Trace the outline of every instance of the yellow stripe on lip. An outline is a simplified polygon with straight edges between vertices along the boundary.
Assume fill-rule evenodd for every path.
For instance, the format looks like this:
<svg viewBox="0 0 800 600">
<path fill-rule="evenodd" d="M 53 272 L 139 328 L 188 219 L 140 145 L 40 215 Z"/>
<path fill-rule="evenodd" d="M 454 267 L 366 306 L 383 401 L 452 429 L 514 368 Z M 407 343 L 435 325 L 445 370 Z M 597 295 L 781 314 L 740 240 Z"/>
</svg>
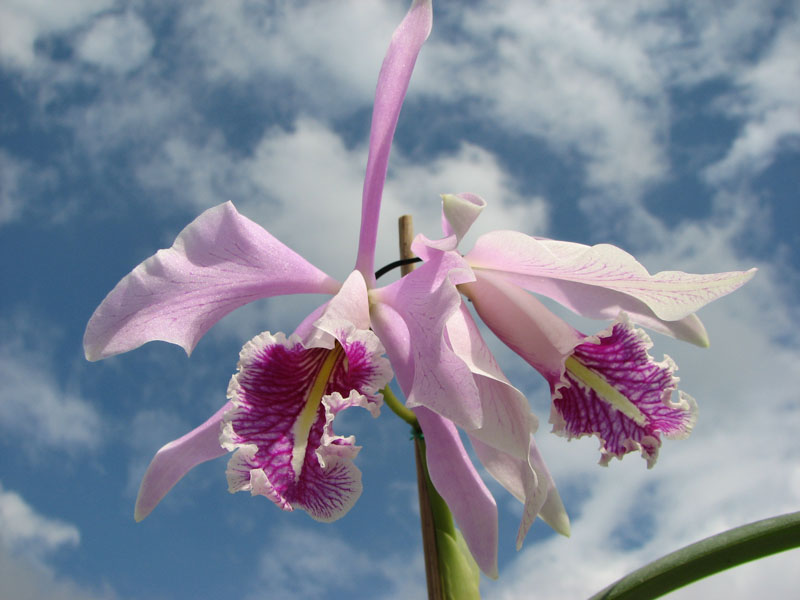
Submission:
<svg viewBox="0 0 800 600">
<path fill-rule="evenodd" d="M 329 352 L 322 365 L 306 398 L 304 407 L 298 416 L 292 431 L 294 440 L 291 463 L 295 476 L 295 481 L 299 480 L 305 458 L 310 430 L 314 422 L 332 371 L 343 351 L 341 345 L 336 341 L 334 349 Z"/>
<path fill-rule="evenodd" d="M 566 369 L 582 383 L 589 388 L 594 390 L 603 400 L 633 420 L 637 425 L 644 426 L 647 421 L 645 416 L 631 401 L 605 380 L 602 376 L 586 367 L 572 356 L 566 358 L 565 365 Z"/>
</svg>

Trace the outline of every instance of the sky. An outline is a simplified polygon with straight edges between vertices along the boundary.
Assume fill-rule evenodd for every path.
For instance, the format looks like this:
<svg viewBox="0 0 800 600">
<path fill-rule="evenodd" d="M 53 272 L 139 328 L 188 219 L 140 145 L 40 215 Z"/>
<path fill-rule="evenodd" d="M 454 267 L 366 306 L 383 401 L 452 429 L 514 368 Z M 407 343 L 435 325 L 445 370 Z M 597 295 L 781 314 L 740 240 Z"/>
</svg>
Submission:
<svg viewBox="0 0 800 600">
<path fill-rule="evenodd" d="M 286 514 L 263 499 L 227 492 L 224 457 L 198 467 L 139 525 L 132 518 L 139 480 L 156 449 L 201 423 L 221 405 L 242 344 L 264 330 L 290 332 L 322 299 L 303 296 L 256 302 L 227 316 L 205 336 L 189 359 L 179 347 L 157 342 L 96 364 L 85 361 L 81 341 L 87 320 L 108 291 L 137 264 L 170 243 L 201 211 L 226 201 L 338 280 L 344 280 L 354 265 L 372 96 L 387 40 L 409 6 L 405 0 L 276 1 L 2 0 L 0 18 L 0 599 L 75 600 L 318 598 L 332 594 L 383 600 L 423 597 L 424 583 L 412 447 L 407 427 L 386 408 L 378 419 L 350 410 L 337 419 L 337 433 L 356 435 L 365 492 L 351 512 L 334 524 L 318 524 L 301 511 Z M 648 269 L 699 272 L 760 269 L 746 287 L 700 311 L 712 344 L 704 350 L 653 333 L 653 357 L 669 354 L 680 366 L 681 388 L 699 402 L 699 422 L 688 440 L 666 441 L 652 471 L 634 454 L 602 468 L 595 438 L 567 441 L 548 432 L 549 396 L 544 379 L 500 343 L 486 336 L 507 376 L 528 398 L 541 423 L 536 438 L 571 516 L 572 537 L 562 538 L 537 521 L 519 553 L 513 548 L 521 505 L 490 480 L 500 513 L 500 579 L 481 579 L 483 597 L 491 600 L 584 598 L 640 565 L 703 537 L 758 519 L 800 509 L 800 333 L 800 250 L 798 181 L 800 150 L 800 2 L 788 0 L 474 1 L 434 1 L 434 31 L 421 52 L 397 130 L 382 207 L 377 266 L 397 258 L 396 218 L 412 213 L 417 231 L 439 237 L 441 193 L 476 192 L 489 203 L 470 236 L 500 228 L 586 244 L 613 243 L 634 254 Z M 791 597 L 799 582 L 797 549 L 711 578 L 668 596 L 683 600 L 717 597 Z M 589 335 L 608 326 L 560 313 Z"/>
</svg>

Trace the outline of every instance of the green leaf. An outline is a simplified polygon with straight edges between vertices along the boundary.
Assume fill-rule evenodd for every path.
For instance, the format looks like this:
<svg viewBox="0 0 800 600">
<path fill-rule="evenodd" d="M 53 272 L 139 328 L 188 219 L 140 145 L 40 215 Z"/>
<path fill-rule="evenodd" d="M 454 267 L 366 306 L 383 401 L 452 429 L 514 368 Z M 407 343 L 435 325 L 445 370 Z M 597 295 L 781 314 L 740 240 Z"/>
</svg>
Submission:
<svg viewBox="0 0 800 600">
<path fill-rule="evenodd" d="M 455 528 L 455 535 L 437 528 L 437 545 L 444 597 L 449 600 L 480 600 L 480 569 L 471 554 L 460 531 Z"/>
<path fill-rule="evenodd" d="M 658 597 L 702 578 L 749 561 L 765 557 L 778 552 L 800 547 L 800 511 L 751 523 L 702 540 L 663 557 L 629 574 L 593 596 L 588 600 L 647 600 Z"/>
</svg>

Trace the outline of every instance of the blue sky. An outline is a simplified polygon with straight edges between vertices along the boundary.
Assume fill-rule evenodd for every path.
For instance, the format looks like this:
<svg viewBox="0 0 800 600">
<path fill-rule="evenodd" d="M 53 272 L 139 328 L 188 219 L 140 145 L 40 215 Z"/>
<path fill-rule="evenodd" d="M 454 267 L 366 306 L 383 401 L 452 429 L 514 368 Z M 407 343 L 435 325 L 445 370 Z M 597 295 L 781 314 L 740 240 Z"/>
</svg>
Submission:
<svg viewBox="0 0 800 600">
<path fill-rule="evenodd" d="M 278 298 L 241 308 L 213 328 L 188 360 L 180 348 L 157 342 L 100 363 L 86 363 L 80 344 L 87 319 L 114 284 L 208 207 L 227 201 L 340 281 L 354 264 L 372 93 L 388 39 L 407 8 L 406 1 L 271 2 L 198 0 L 191 3 L 111 0 L 3 1 L 0 13 L 0 598 L 59 599 L 314 598 L 333 593 L 380 599 L 421 597 L 424 587 L 412 450 L 406 427 L 392 415 L 343 414 L 336 431 L 357 436 L 365 492 L 351 513 L 332 525 L 317 524 L 300 511 L 284 514 L 263 499 L 227 492 L 224 457 L 194 470 L 142 524 L 133 523 L 133 505 L 140 476 L 156 449 L 204 420 L 221 405 L 242 344 L 262 330 L 290 332 L 320 298 Z M 584 243 L 612 242 L 635 254 L 649 269 L 712 272 L 759 267 L 759 275 L 744 288 L 700 312 L 713 344 L 705 351 L 654 334 L 653 356 L 669 353 L 680 366 L 681 386 L 700 403 L 699 421 L 689 440 L 665 442 L 654 470 L 634 455 L 601 469 L 595 439 L 568 442 L 550 434 L 545 381 L 497 342 L 492 345 L 509 379 L 527 395 L 542 424 L 536 437 L 572 516 L 572 539 L 558 538 L 537 522 L 519 554 L 513 550 L 520 505 L 491 482 L 500 510 L 500 580 L 481 583 L 485 599 L 584 597 L 642 563 L 706 535 L 800 506 L 799 310 L 800 4 L 796 1 L 509 2 L 434 2 L 434 31 L 421 54 L 400 121 L 382 211 L 377 265 L 396 258 L 396 217 L 410 212 L 420 233 L 439 234 L 439 193 L 473 191 L 488 200 L 474 233 L 505 228 Z M 787 597 L 796 590 L 796 550 L 719 576 L 670 596 L 682 599 L 730 596 Z M 607 324 L 572 319 L 584 332 L 595 333 Z"/>
</svg>

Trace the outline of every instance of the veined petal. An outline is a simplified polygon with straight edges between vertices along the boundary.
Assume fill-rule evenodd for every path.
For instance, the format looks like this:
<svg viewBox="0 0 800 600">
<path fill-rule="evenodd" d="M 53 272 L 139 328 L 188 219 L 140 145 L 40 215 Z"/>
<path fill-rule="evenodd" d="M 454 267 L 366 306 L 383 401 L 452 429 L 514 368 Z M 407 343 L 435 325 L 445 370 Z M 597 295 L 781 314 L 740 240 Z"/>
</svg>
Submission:
<svg viewBox="0 0 800 600">
<path fill-rule="evenodd" d="M 544 504 L 539 511 L 539 517 L 553 529 L 562 535 L 570 537 L 570 525 L 569 518 L 560 496 L 550 473 L 534 441 L 532 440 L 530 451 L 529 460 L 532 467 L 537 474 L 540 487 L 543 478 L 547 481 L 548 490 L 547 497 Z"/>
<path fill-rule="evenodd" d="M 116 285 L 95 311 L 88 323 L 84 338 L 85 353 L 89 360 L 97 360 L 131 350 L 149 341 L 161 340 L 181 345 L 189 354 L 211 326 L 234 309 L 257 299 L 296 293 L 337 293 L 339 284 L 279 241 L 258 225 L 238 213 L 232 203 L 228 202 L 205 211 L 179 234 L 171 248 L 160 251 L 139 265 Z"/>
<path fill-rule="evenodd" d="M 547 504 L 547 518 L 542 514 L 543 519 L 560 534 L 569 536 L 569 520 L 552 478 L 536 446 L 532 436 L 530 436 L 530 455 L 523 458 L 516 457 L 495 448 L 470 435 L 470 439 L 477 456 L 489 473 L 508 491 L 524 505 L 522 517 L 516 541 L 517 550 L 521 549 L 524 540 L 537 515 L 544 512 Z"/>
<path fill-rule="evenodd" d="M 470 300 L 484 323 L 508 346 L 549 379 L 558 377 L 563 369 L 563 362 L 575 346 L 581 342 L 585 336 L 556 316 L 531 294 L 506 280 L 495 272 L 476 270 L 477 280 L 458 286 Z"/>
<path fill-rule="evenodd" d="M 224 413 L 232 406 L 227 403 L 203 424 L 180 438 L 165 445 L 159 450 L 151 461 L 140 485 L 135 507 L 134 517 L 137 522 L 147 517 L 160 501 L 179 480 L 190 470 L 199 464 L 216 458 L 226 453 L 219 441 Z"/>
<path fill-rule="evenodd" d="M 527 460 L 531 434 L 538 428 L 538 419 L 531 413 L 527 398 L 509 382 L 486 345 L 466 305 L 462 302 L 457 312 L 448 319 L 446 329 L 448 342 L 456 355 L 463 360 L 473 375 L 478 391 L 483 419 L 479 429 L 469 431 L 470 435 L 498 450 L 521 459 Z"/>
<path fill-rule="evenodd" d="M 612 318 L 621 311 L 627 312 L 633 321 L 652 328 L 654 321 L 660 321 L 662 332 L 703 345 L 705 341 L 696 321 L 688 322 L 682 321 L 706 304 L 735 290 L 753 277 L 755 270 L 700 275 L 673 271 L 664 271 L 652 275 L 628 253 L 612 245 L 602 244 L 591 247 L 575 243 L 541 239 L 510 231 L 495 231 L 480 237 L 475 246 L 465 257 L 473 269 L 495 271 L 520 286 L 551 298 L 585 317 L 601 319 Z"/>
<path fill-rule="evenodd" d="M 425 436 L 427 464 L 432 483 L 447 504 L 477 564 L 488 577 L 497 578 L 498 521 L 496 503 L 475 469 L 462 443 L 455 425 L 450 421 L 423 407 L 413 408 Z"/>
<path fill-rule="evenodd" d="M 391 324 L 394 330 L 391 334 L 408 340 L 409 361 L 413 366 L 413 384 L 406 394 L 408 407 L 425 406 L 468 430 L 481 428 L 482 419 L 479 395 L 470 371 L 462 359 L 455 354 L 447 342 L 444 329 L 449 318 L 460 309 L 461 298 L 454 284 L 472 278 L 470 273 L 457 253 L 441 253 L 408 275 L 386 287 L 370 291 L 374 313 L 376 303 L 388 305 L 403 323 L 394 319 Z M 405 332 L 397 331 L 404 326 Z"/>
<path fill-rule="evenodd" d="M 612 457 L 622 458 L 626 453 L 638 450 L 651 468 L 655 464 L 662 437 L 683 438 L 688 436 L 696 420 L 697 406 L 693 397 L 678 391 L 678 401 L 671 400 L 679 380 L 674 374 L 677 367 L 667 355 L 662 362 L 655 362 L 647 352 L 653 345 L 644 330 L 634 328 L 623 313 L 609 329 L 589 338 L 577 347 L 565 362 L 565 369 L 559 381 L 551 383 L 553 398 L 550 421 L 555 433 L 571 438 L 594 435 L 600 439 L 601 464 L 606 466 Z"/>
<path fill-rule="evenodd" d="M 362 219 L 356 268 L 363 273 L 370 285 L 374 284 L 374 257 L 381 198 L 386 176 L 391 145 L 402 105 L 417 57 L 432 28 L 432 6 L 430 0 L 414 0 L 407 14 L 394 33 L 382 65 L 378 80 L 372 117 L 368 158 L 362 196 Z"/>
<path fill-rule="evenodd" d="M 428 467 L 432 482 L 449 507 L 459 528 L 462 532 L 472 555 L 483 572 L 492 577 L 497 577 L 497 509 L 494 500 L 478 474 L 464 448 L 454 424 L 450 421 L 423 407 L 413 408 L 425 436 Z M 415 379 L 415 369 L 420 365 L 415 365 L 408 329 L 402 317 L 393 307 L 376 301 L 371 310 L 373 328 L 383 342 L 401 388 L 406 396 L 410 395 Z"/>
<path fill-rule="evenodd" d="M 391 378 L 391 370 L 379 340 L 371 331 L 356 328 L 352 321 L 361 322 L 360 309 L 366 310 L 366 291 L 362 275 L 357 273 L 345 282 L 341 297 L 337 293 L 315 325 L 318 332 L 304 340 L 295 334 L 288 339 L 281 334 L 264 333 L 247 343 L 241 352 L 238 372 L 231 380 L 228 394 L 235 407 L 226 414 L 221 443 L 227 449 L 235 452 L 228 465 L 229 491 L 249 490 L 254 495 L 264 495 L 285 510 L 304 508 L 315 520 L 332 521 L 344 516 L 361 494 L 361 473 L 352 462 L 359 450 L 353 437 L 337 437 L 332 430 L 333 418 L 341 411 L 352 406 L 367 408 L 376 417 L 382 400 L 379 391 Z M 361 288 L 365 305 L 361 308 L 350 293 Z"/>
<path fill-rule="evenodd" d="M 448 321 L 447 328 L 448 338 L 454 350 L 465 362 L 473 373 L 480 394 L 483 416 L 483 428 L 467 432 L 478 457 L 491 475 L 524 504 L 523 515 L 517 539 L 517 549 L 521 547 L 523 540 L 536 517 L 544 508 L 549 496 L 548 512 L 549 522 L 559 533 L 569 534 L 569 522 L 552 478 L 537 449 L 532 435 L 538 427 L 538 421 L 531 412 L 525 396 L 509 383 L 486 346 L 466 306 L 462 303 L 461 310 Z"/>
</svg>

